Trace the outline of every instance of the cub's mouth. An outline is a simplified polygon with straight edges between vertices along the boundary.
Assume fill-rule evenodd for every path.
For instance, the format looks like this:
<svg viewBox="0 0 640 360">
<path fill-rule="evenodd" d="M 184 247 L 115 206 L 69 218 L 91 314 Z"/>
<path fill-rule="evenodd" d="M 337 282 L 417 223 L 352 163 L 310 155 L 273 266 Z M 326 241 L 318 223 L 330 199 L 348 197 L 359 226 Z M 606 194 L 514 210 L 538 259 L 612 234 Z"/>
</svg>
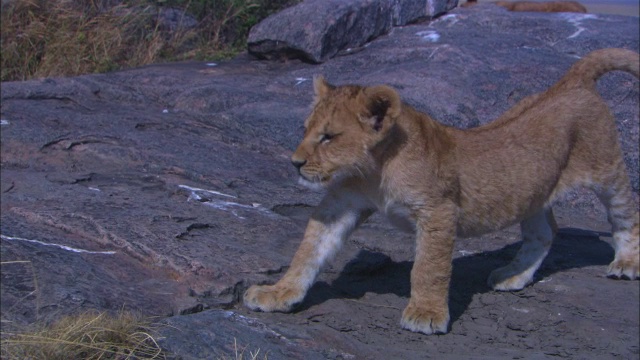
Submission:
<svg viewBox="0 0 640 360">
<path fill-rule="evenodd" d="M 333 177 L 331 175 L 325 176 L 321 176 L 315 175 L 317 176 L 310 177 L 306 175 L 302 172 L 299 172 L 299 178 L 298 183 L 306 187 L 314 190 L 318 190 L 326 188 L 330 184 Z"/>
<path fill-rule="evenodd" d="M 298 180 L 299 184 L 308 188 L 312 190 L 321 190 L 327 187 L 328 183 L 328 182 L 315 181 L 311 181 L 307 179 L 303 176 L 300 176 Z"/>
</svg>

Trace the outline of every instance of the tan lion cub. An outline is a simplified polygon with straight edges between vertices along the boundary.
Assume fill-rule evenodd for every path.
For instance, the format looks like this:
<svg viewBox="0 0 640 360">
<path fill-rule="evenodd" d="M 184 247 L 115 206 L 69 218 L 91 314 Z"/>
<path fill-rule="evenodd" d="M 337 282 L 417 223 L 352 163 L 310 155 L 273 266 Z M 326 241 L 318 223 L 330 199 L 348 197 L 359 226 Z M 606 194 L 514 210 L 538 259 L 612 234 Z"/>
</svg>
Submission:
<svg viewBox="0 0 640 360">
<path fill-rule="evenodd" d="M 639 278 L 639 218 L 621 154 L 615 122 L 607 106 L 596 92 L 595 80 L 608 71 L 623 70 L 639 76 L 640 59 L 637 53 L 621 49 L 606 49 L 592 52 L 576 63 L 560 81 L 545 92 L 527 97 L 492 123 L 475 129 L 461 130 L 445 126 L 400 101 L 399 94 L 390 87 L 332 86 L 319 77 L 314 82 L 316 96 L 312 113 L 305 122 L 305 135 L 291 160 L 298 169 L 303 183 L 328 187 L 328 192 L 309 221 L 303 240 L 283 278 L 273 286 L 251 286 L 244 295 L 244 304 L 254 310 L 287 312 L 302 301 L 321 268 L 355 228 L 377 209 L 384 212 L 393 223 L 416 234 L 416 254 L 411 276 L 410 300 L 402 315 L 401 324 L 406 329 L 427 334 L 447 332 L 449 320 L 448 300 L 453 244 L 455 236 L 473 236 L 520 222 L 523 244 L 511 264 L 491 272 L 488 282 L 496 290 L 520 290 L 529 283 L 549 250 L 556 228 L 550 205 L 558 195 L 577 186 L 587 186 L 595 191 L 608 210 L 615 243 L 615 258 L 607 270 L 610 277 L 634 279 Z"/>
<path fill-rule="evenodd" d="M 552 1 L 546 2 L 524 1 L 497 1 L 493 3 L 506 9 L 509 11 L 522 12 L 564 12 L 587 13 L 587 9 L 581 4 L 575 1 Z M 477 4 L 477 0 L 468 0 L 467 2 L 462 4 L 461 7 L 469 7 Z"/>
<path fill-rule="evenodd" d="M 513 12 L 564 12 L 587 13 L 587 9 L 581 4 L 575 1 L 554 1 L 546 2 L 524 1 L 517 1 L 513 2 L 507 1 L 496 1 L 495 4 Z"/>
</svg>

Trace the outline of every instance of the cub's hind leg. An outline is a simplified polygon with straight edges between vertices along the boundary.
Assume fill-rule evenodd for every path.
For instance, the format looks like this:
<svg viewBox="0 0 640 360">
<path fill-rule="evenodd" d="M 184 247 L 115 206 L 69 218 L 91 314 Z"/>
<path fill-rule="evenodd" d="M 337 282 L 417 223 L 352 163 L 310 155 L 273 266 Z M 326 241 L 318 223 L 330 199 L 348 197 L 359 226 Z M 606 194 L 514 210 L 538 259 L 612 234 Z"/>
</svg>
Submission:
<svg viewBox="0 0 640 360">
<path fill-rule="evenodd" d="M 608 219 L 612 226 L 615 253 L 615 257 L 608 269 L 608 276 L 613 278 L 626 279 L 640 279 L 640 247 L 639 216 L 623 161 L 620 156 L 619 161 L 614 161 L 610 175 L 599 185 L 594 186 L 597 195 L 607 209 Z"/>
<path fill-rule="evenodd" d="M 519 290 L 523 288 L 528 284 L 532 282 L 534 274 L 548 253 L 553 239 L 557 230 L 557 226 L 550 207 L 542 209 L 530 217 L 521 222 L 522 243 L 521 247 L 512 262 L 506 266 L 494 270 L 490 275 L 487 284 L 495 290 L 504 291 L 510 291 Z"/>
</svg>

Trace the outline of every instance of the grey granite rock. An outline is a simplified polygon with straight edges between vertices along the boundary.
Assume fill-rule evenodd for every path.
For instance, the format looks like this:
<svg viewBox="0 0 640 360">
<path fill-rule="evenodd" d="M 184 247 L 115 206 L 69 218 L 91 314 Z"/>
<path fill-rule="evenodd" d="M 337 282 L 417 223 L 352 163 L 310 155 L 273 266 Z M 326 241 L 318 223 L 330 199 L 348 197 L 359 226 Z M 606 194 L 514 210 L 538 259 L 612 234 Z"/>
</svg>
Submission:
<svg viewBox="0 0 640 360">
<path fill-rule="evenodd" d="M 254 318 L 244 316 L 234 311 L 216 310 L 208 310 L 195 314 L 168 318 L 162 321 L 160 326 L 162 335 L 159 339 L 159 345 L 175 357 L 184 360 L 219 359 L 233 359 L 314 360 L 333 358 L 348 358 L 350 354 L 342 353 L 334 349 L 332 350 L 319 347 L 303 329 L 295 333 L 282 333 L 260 321 Z"/>
<path fill-rule="evenodd" d="M 323 62 L 342 52 L 351 52 L 389 31 L 394 26 L 405 25 L 423 19 L 433 18 L 457 6 L 457 0 L 308 0 L 271 16 L 252 28 L 248 40 L 248 51 L 259 58 L 273 59 L 284 58 L 298 58 L 316 63 Z"/>
<path fill-rule="evenodd" d="M 394 12 L 393 26 L 402 26 L 422 20 L 435 18 L 451 10 L 457 6 L 459 0 L 394 0 L 393 8 Z"/>
</svg>

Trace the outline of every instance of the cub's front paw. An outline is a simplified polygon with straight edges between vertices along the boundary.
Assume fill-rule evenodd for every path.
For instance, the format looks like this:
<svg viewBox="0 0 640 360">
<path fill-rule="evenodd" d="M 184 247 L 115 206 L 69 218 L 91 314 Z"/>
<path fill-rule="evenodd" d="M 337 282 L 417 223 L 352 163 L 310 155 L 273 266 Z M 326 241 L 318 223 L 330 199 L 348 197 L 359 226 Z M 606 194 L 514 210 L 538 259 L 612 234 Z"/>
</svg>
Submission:
<svg viewBox="0 0 640 360">
<path fill-rule="evenodd" d="M 617 258 L 610 264 L 608 269 L 607 276 L 611 278 L 620 279 L 631 280 L 640 279 L 640 268 L 639 264 L 638 255 L 637 254 L 624 258 Z"/>
<path fill-rule="evenodd" d="M 268 312 L 288 312 L 292 310 L 294 306 L 302 301 L 305 294 L 301 291 L 280 286 L 276 285 L 262 285 L 264 286 L 255 285 L 251 286 L 245 293 L 243 298 L 245 306 L 253 310 Z"/>
<path fill-rule="evenodd" d="M 431 308 L 419 307 L 410 302 L 408 306 L 404 310 L 401 321 L 401 325 L 403 328 L 411 331 L 423 333 L 428 335 L 433 334 L 442 334 L 447 333 L 449 321 L 450 320 L 449 315 L 448 308 L 441 309 Z"/>
</svg>

